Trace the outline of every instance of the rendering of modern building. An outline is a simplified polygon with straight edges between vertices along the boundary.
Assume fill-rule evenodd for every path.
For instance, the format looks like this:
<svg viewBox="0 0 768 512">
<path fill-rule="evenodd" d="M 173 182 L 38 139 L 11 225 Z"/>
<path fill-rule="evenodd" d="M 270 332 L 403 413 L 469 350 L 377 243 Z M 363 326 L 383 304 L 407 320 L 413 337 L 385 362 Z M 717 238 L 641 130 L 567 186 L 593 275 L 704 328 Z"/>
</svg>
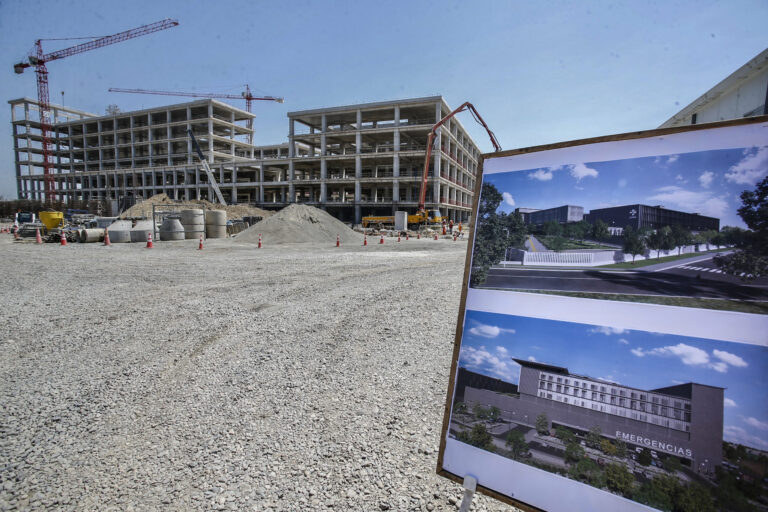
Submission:
<svg viewBox="0 0 768 512">
<path fill-rule="evenodd" d="M 563 206 L 540 210 L 521 208 L 514 210 L 523 214 L 523 219 L 527 224 L 540 225 L 553 221 L 562 224 L 570 222 L 578 222 L 584 219 L 584 208 L 580 206 L 564 205 Z"/>
<path fill-rule="evenodd" d="M 768 48 L 733 73 L 724 79 L 662 124 L 660 128 L 706 123 L 768 114 Z"/>
<path fill-rule="evenodd" d="M 193 150 L 187 130 L 192 129 L 213 171 L 224 196 L 229 203 L 247 203 L 270 209 L 280 208 L 292 203 L 304 203 L 322 208 L 343 221 L 359 223 L 362 216 L 416 210 L 422 178 L 427 135 L 433 125 L 452 110 L 440 96 L 293 112 L 289 114 L 289 142 L 268 146 L 254 146 L 248 143 L 250 113 L 212 99 L 104 116 L 53 106 L 51 139 L 56 194 L 66 199 L 87 200 L 96 199 L 120 204 L 164 192 L 174 199 L 213 199 L 212 190 Z M 427 209 L 437 209 L 454 220 L 466 220 L 470 212 L 480 151 L 455 117 L 438 130 L 426 191 Z M 42 145 L 37 101 L 26 98 L 11 101 L 18 198 L 44 200 Z"/>
<path fill-rule="evenodd" d="M 650 206 L 638 204 L 596 209 L 591 210 L 584 218 L 593 225 L 598 219 L 606 223 L 609 227 L 622 228 L 630 226 L 636 229 L 644 228 L 657 229 L 667 226 L 679 225 L 692 232 L 699 232 L 707 230 L 719 230 L 719 219 L 698 214 L 682 212 L 665 208 L 661 206 Z"/>
<path fill-rule="evenodd" d="M 469 404 L 496 405 L 501 411 L 504 418 L 520 424 L 534 426 L 535 418 L 544 413 L 552 427 L 562 426 L 584 434 L 597 425 L 605 438 L 624 441 L 630 449 L 647 448 L 661 454 L 676 456 L 693 470 L 710 476 L 722 460 L 724 388 L 690 383 L 648 390 L 634 388 L 569 372 L 567 368 L 536 362 L 514 359 L 521 367 L 517 397 L 489 390 L 466 387 L 464 391 L 464 401 Z"/>
</svg>

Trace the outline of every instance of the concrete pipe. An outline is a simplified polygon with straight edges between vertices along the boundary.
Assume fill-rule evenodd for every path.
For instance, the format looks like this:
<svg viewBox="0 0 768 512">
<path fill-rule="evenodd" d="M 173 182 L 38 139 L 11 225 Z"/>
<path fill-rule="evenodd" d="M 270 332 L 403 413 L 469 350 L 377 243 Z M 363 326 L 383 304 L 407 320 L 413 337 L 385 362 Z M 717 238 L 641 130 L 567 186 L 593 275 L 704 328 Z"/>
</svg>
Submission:
<svg viewBox="0 0 768 512">
<path fill-rule="evenodd" d="M 184 228 L 178 218 L 166 218 L 160 226 L 160 241 L 168 241 L 185 240 L 185 235 Z"/>
<path fill-rule="evenodd" d="M 205 232 L 204 213 L 203 209 L 188 209 L 181 211 L 181 223 L 185 231 L 185 239 L 198 239 Z"/>
<path fill-rule="evenodd" d="M 104 229 L 97 229 L 82 229 L 78 231 L 79 239 L 79 243 L 89 243 L 104 242 Z"/>
</svg>

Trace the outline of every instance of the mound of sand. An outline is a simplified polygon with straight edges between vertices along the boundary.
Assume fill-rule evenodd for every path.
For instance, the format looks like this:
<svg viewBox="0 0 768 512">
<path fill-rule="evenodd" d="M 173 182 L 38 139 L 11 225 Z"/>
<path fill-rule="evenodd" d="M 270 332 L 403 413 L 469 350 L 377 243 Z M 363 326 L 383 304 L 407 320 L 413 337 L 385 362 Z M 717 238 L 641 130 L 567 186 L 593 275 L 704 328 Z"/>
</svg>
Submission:
<svg viewBox="0 0 768 512">
<path fill-rule="evenodd" d="M 337 234 L 339 235 L 342 243 L 362 243 L 363 235 L 352 230 L 345 224 L 324 211 L 310 206 L 293 204 L 286 207 L 274 215 L 250 227 L 236 236 L 237 241 L 256 244 L 260 233 L 265 243 L 279 244 L 284 243 L 335 243 Z"/>
<path fill-rule="evenodd" d="M 127 210 L 120 215 L 120 219 L 143 217 L 148 218 L 152 216 L 152 209 L 153 205 L 169 205 L 173 204 L 184 207 L 214 209 L 227 211 L 227 219 L 239 219 L 245 216 L 260 216 L 266 218 L 274 214 L 274 212 L 267 211 L 250 205 L 233 205 L 223 206 L 219 204 L 215 204 L 205 200 L 179 201 L 175 201 L 169 197 L 163 192 L 137 204 Z"/>
</svg>

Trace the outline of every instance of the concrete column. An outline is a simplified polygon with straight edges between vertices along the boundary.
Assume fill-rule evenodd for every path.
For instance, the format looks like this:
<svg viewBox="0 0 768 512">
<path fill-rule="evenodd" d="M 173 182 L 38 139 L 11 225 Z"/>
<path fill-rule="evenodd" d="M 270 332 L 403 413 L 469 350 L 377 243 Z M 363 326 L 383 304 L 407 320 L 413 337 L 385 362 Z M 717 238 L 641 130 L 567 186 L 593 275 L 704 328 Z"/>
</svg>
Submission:
<svg viewBox="0 0 768 512">
<path fill-rule="evenodd" d="M 232 174 L 232 204 L 236 204 L 237 202 L 237 170 L 238 166 L 235 164 L 233 165 Z"/>
<path fill-rule="evenodd" d="M 196 165 L 195 170 L 195 196 L 196 200 L 200 200 L 201 196 L 200 190 L 201 186 L 200 181 L 200 167 Z"/>
<path fill-rule="evenodd" d="M 326 114 L 322 114 L 321 127 L 322 132 L 321 135 L 321 156 L 326 156 L 326 143 L 327 119 Z"/>
<path fill-rule="evenodd" d="M 394 180 L 392 184 L 393 188 L 393 202 L 397 204 L 400 200 L 399 187 L 399 182 L 398 180 Z"/>
<path fill-rule="evenodd" d="M 362 112 L 358 109 L 356 112 L 356 154 L 361 154 L 361 145 L 362 141 L 361 136 L 361 131 L 360 133 L 362 122 Z"/>
<path fill-rule="evenodd" d="M 289 123 L 289 155 L 287 155 L 291 158 L 296 156 L 294 136 L 295 136 L 295 120 L 290 118 Z"/>
<path fill-rule="evenodd" d="M 396 127 L 399 126 L 400 122 L 400 108 L 397 104 L 394 108 L 394 123 Z"/>
<path fill-rule="evenodd" d="M 327 163 L 325 157 L 321 157 L 320 167 L 321 175 L 321 179 L 323 180 L 327 179 Z"/>
<path fill-rule="evenodd" d="M 213 155 L 214 144 L 213 141 L 213 106 L 211 102 L 209 102 L 208 107 L 208 151 L 209 153 L 208 158 L 208 162 L 212 164 L 214 160 Z"/>
<path fill-rule="evenodd" d="M 400 177 L 399 156 L 396 152 L 393 157 L 393 177 L 398 178 L 396 177 Z"/>
<path fill-rule="evenodd" d="M 362 168 L 362 162 L 361 157 L 362 156 L 358 155 L 355 158 L 355 178 L 359 180 L 361 178 Z"/>
<path fill-rule="evenodd" d="M 320 202 L 324 204 L 327 202 L 327 186 L 325 182 L 322 182 L 320 186 Z"/>
</svg>

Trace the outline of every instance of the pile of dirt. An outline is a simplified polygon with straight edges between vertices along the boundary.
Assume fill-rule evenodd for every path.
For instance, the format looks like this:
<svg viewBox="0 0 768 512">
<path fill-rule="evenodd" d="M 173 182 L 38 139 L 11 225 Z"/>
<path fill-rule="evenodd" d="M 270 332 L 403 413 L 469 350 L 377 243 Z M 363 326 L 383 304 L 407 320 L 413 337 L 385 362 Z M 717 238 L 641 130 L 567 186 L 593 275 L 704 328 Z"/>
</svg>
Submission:
<svg viewBox="0 0 768 512">
<path fill-rule="evenodd" d="M 363 235 L 352 230 L 345 224 L 324 211 L 310 206 L 293 204 L 286 207 L 273 216 L 269 217 L 240 233 L 236 238 L 239 242 L 256 243 L 261 233 L 264 243 L 278 244 L 283 243 L 335 243 L 337 233 L 342 243 L 362 243 Z"/>
<path fill-rule="evenodd" d="M 135 205 L 124 212 L 120 215 L 120 219 L 141 217 L 150 218 L 152 214 L 153 205 L 176 205 L 191 208 L 202 208 L 220 210 L 226 211 L 228 220 L 235 219 L 240 219 L 246 216 L 260 216 L 264 218 L 271 216 L 274 212 L 269 211 L 248 205 L 232 205 L 224 206 L 204 200 L 180 201 L 175 201 L 169 197 L 164 192 L 151 197 Z"/>
</svg>

